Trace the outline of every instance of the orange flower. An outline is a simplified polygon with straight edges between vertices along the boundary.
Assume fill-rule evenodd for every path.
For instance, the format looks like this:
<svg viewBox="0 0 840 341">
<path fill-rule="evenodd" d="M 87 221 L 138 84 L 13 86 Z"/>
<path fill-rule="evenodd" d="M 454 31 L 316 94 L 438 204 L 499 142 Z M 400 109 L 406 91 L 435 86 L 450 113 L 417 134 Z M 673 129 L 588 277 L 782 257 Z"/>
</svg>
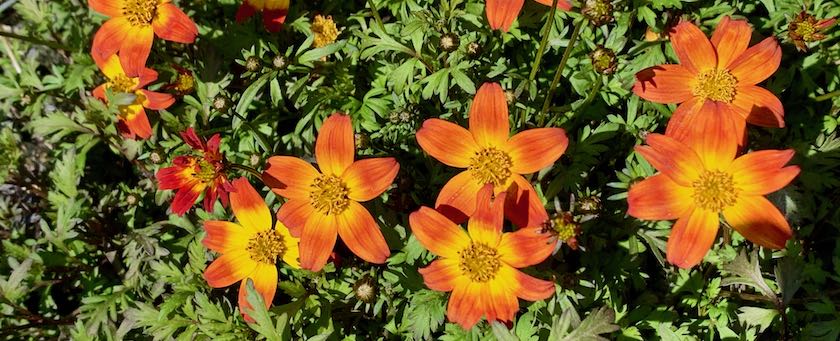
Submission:
<svg viewBox="0 0 840 341">
<path fill-rule="evenodd" d="M 189 128 L 180 135 L 185 143 L 202 154 L 200 156 L 184 155 L 176 157 L 173 161 L 173 166 L 161 169 L 157 172 L 156 176 L 161 190 L 177 190 L 171 205 L 172 212 L 181 216 L 189 210 L 202 193 L 204 193 L 203 208 L 208 212 L 213 212 L 216 199 L 221 198 L 222 206 L 227 207 L 230 188 L 224 171 L 225 165 L 224 156 L 219 152 L 220 134 L 215 134 L 206 142 L 197 136 L 193 128 Z"/>
<path fill-rule="evenodd" d="M 400 166 L 394 158 L 376 158 L 354 161 L 355 150 L 354 135 L 350 118 L 340 114 L 334 114 L 323 122 L 315 147 L 315 155 L 320 171 L 304 160 L 289 156 L 275 156 L 268 159 L 269 166 L 263 175 L 264 182 L 277 194 L 290 200 L 277 213 L 278 219 L 288 226 L 293 235 L 301 237 L 301 264 L 303 268 L 318 271 L 323 268 L 339 235 L 351 251 L 366 261 L 381 264 L 390 256 L 390 251 L 377 223 L 365 207 L 358 203 L 375 199 L 390 186 L 398 172 Z"/>
<path fill-rule="evenodd" d="M 689 268 L 699 263 L 715 241 L 719 224 L 719 213 L 737 231 L 750 241 L 768 248 L 783 248 L 786 242 L 793 235 L 790 226 L 776 207 L 763 196 L 778 190 L 791 182 L 799 174 L 799 166 L 784 167 L 794 154 L 793 150 L 767 150 L 755 152 L 736 158 L 735 126 L 729 121 L 727 130 L 702 129 L 717 124 L 712 121 L 725 121 L 725 115 L 709 108 L 703 108 L 709 110 L 699 128 L 708 133 L 704 138 L 682 143 L 670 137 L 652 133 L 647 139 L 648 146 L 637 146 L 636 151 L 661 172 L 632 186 L 628 198 L 630 216 L 647 220 L 676 220 L 667 244 L 667 258 L 669 262 L 683 268 Z M 705 106 L 715 105 L 721 107 L 721 103 L 709 103 Z"/>
<path fill-rule="evenodd" d="M 508 32 L 513 22 L 518 16 L 524 4 L 524 0 L 486 0 L 486 13 L 491 29 L 499 29 Z M 566 11 L 571 9 L 572 5 L 569 0 L 558 0 L 557 4 L 557 8 Z M 553 0 L 534 0 L 537 2 L 548 6 L 552 6 Z"/>
<path fill-rule="evenodd" d="M 748 48 L 752 30 L 745 20 L 734 20 L 724 17 L 715 30 L 710 41 L 698 27 L 689 22 L 681 22 L 671 32 L 670 41 L 681 63 L 655 66 L 638 72 L 633 90 L 640 97 L 657 103 L 682 103 L 674 113 L 667 127 L 666 134 L 684 142 L 691 135 L 705 133 L 693 128 L 700 115 L 707 115 L 699 110 L 707 101 L 723 104 L 715 107 L 725 108 L 735 119 L 739 143 L 743 143 L 746 122 L 763 127 L 784 127 L 784 110 L 780 101 L 772 92 L 755 85 L 771 76 L 779 66 L 781 58 L 781 50 L 775 38 L 770 36 L 758 44 Z"/>
<path fill-rule="evenodd" d="M 174 103 L 174 97 L 168 94 L 153 92 L 142 88 L 156 80 L 158 76 L 157 72 L 151 69 L 144 68 L 138 77 L 129 77 L 123 70 L 118 55 L 111 55 L 110 57 L 96 63 L 108 79 L 107 83 L 101 85 L 94 89 L 93 95 L 103 101 L 107 101 L 106 89 L 110 89 L 121 100 L 118 104 L 119 116 L 118 126 L 124 137 L 131 138 L 139 137 L 145 139 L 151 136 L 152 130 L 144 108 L 155 110 L 166 109 Z"/>
<path fill-rule="evenodd" d="M 233 181 L 233 191 L 230 195 L 231 206 L 239 224 L 226 221 L 207 221 L 203 224 L 207 235 L 202 242 L 205 247 L 222 254 L 204 270 L 204 277 L 212 288 L 227 287 L 241 280 L 238 300 L 241 312 L 248 322 L 252 321 L 245 311 L 251 307 L 246 300 L 246 279 L 252 279 L 256 290 L 262 295 L 267 308 L 271 305 L 277 288 L 278 274 L 276 264 L 280 259 L 293 268 L 299 268 L 298 258 L 299 256 L 298 239 L 290 235 L 286 226 L 279 222 L 273 225 L 270 211 L 263 199 L 245 178 L 240 178 Z"/>
<path fill-rule="evenodd" d="M 181 43 L 193 43 L 198 33 L 195 23 L 182 11 L 168 0 L 88 0 L 90 8 L 112 18 L 103 24 L 94 36 L 92 48 L 92 55 L 95 60 L 103 60 L 120 51 L 120 60 L 129 76 L 137 76 L 142 72 L 150 53 L 155 34 L 163 39 Z"/>
<path fill-rule="evenodd" d="M 511 321 L 519 308 L 517 297 L 525 300 L 534 301 L 546 299 L 554 293 L 554 283 L 538 279 L 525 274 L 517 269 L 540 263 L 552 253 L 554 247 L 545 247 L 548 243 L 545 238 L 536 238 L 525 230 L 509 233 L 502 233 L 503 221 L 503 209 L 499 206 L 504 205 L 506 192 L 501 193 L 491 202 L 493 188 L 489 184 L 477 193 L 478 207 L 474 215 L 470 217 L 467 232 L 434 209 L 423 207 L 409 216 L 411 230 L 420 243 L 430 251 L 440 257 L 425 268 L 419 269 L 426 285 L 435 291 L 452 292 L 449 300 L 447 314 L 449 320 L 460 325 L 465 329 L 471 329 L 484 315 L 488 321 Z"/>
<path fill-rule="evenodd" d="M 236 14 L 236 22 L 241 23 L 252 17 L 255 13 L 259 11 L 263 12 L 263 20 L 266 30 L 272 32 L 276 32 L 280 31 L 286 19 L 290 3 L 290 0 L 244 0 Z"/>
<path fill-rule="evenodd" d="M 509 138 L 509 114 L 504 92 L 498 83 L 484 83 L 478 91 L 469 111 L 469 130 L 450 122 L 439 119 L 428 119 L 416 134 L 417 140 L 423 150 L 446 165 L 467 169 L 455 176 L 442 188 L 435 204 L 436 208 L 458 224 L 462 222 L 475 211 L 477 193 L 487 183 L 493 184 L 496 193 L 509 191 L 504 212 L 512 222 L 520 228 L 538 226 L 547 221 L 548 215 L 533 187 L 522 175 L 536 172 L 554 163 L 566 149 L 568 140 L 562 128 L 537 128 L 524 131 Z"/>
</svg>

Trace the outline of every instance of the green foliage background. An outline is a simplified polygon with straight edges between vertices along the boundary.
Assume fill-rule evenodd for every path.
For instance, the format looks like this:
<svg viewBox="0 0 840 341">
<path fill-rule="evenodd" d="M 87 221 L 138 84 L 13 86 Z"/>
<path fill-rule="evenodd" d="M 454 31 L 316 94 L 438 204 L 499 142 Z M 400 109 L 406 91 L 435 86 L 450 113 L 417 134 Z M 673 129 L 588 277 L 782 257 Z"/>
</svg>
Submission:
<svg viewBox="0 0 840 341">
<path fill-rule="evenodd" d="M 547 204 L 584 218 L 579 251 L 565 247 L 529 272 L 557 282 L 557 294 L 545 302 L 525 303 L 512 326 L 482 323 L 469 332 L 445 321 L 446 295 L 426 289 L 417 270 L 434 258 L 409 233 L 406 216 L 420 205 L 433 205 L 437 191 L 455 172 L 421 152 L 413 134 L 425 118 L 440 117 L 463 123 L 475 89 L 485 81 L 498 81 L 509 91 L 514 130 L 534 126 L 578 14 L 559 11 L 550 32 L 546 53 L 534 83 L 527 81 L 549 9 L 529 0 L 509 34 L 488 30 L 481 0 L 294 1 L 284 31 L 268 35 L 256 19 L 240 26 L 232 20 L 239 1 L 177 1 L 201 28 L 194 46 L 156 40 L 149 64 L 162 74 L 157 87 L 175 79 L 175 64 L 195 71 L 197 90 L 161 113 L 150 113 L 156 134 L 148 141 L 123 141 L 114 129 L 115 109 L 93 98 L 89 92 L 104 80 L 89 55 L 90 39 L 105 17 L 90 11 L 83 0 L 21 0 L 1 14 L 0 29 L 30 38 L 0 38 L 0 178 L 5 182 L 0 188 L 0 338 L 237 340 L 254 338 L 330 340 L 413 339 L 590 340 L 600 337 L 625 340 L 733 340 L 780 339 L 836 340 L 840 335 L 840 214 L 836 208 L 840 198 L 840 117 L 840 75 L 840 29 L 804 53 L 785 40 L 787 21 L 804 8 L 819 18 L 840 16 L 837 1 L 751 0 L 739 1 L 617 0 L 614 22 L 600 27 L 585 24 L 572 51 L 545 124 L 565 128 L 571 147 L 555 166 L 532 177 Z M 784 251 L 763 250 L 726 228 L 701 266 L 682 271 L 663 262 L 664 249 L 671 222 L 642 222 L 626 215 L 626 188 L 655 170 L 632 151 L 647 132 L 661 132 L 674 107 L 642 101 L 629 91 L 638 70 L 677 59 L 666 40 L 646 42 L 645 29 L 660 31 L 679 16 L 697 22 L 708 34 L 724 14 L 747 19 L 755 29 L 753 43 L 772 35 L 779 37 L 784 51 L 780 69 L 766 84 L 785 104 L 787 129 L 750 128 L 750 149 L 794 148 L 803 174 L 786 189 L 770 196 L 792 224 L 796 235 Z M 254 312 L 258 324 L 246 325 L 236 309 L 236 287 L 210 289 L 200 274 L 215 255 L 201 246 L 203 220 L 231 218 L 220 205 L 212 215 L 197 207 L 183 218 L 166 214 L 172 192 L 157 191 L 153 174 L 187 148 L 176 134 L 193 125 L 201 135 L 222 134 L 222 150 L 230 161 L 261 169 L 269 155 L 312 156 L 315 131 L 326 116 L 337 111 L 351 114 L 361 144 L 360 155 L 395 156 L 403 166 L 393 189 L 367 205 L 379 221 L 393 254 L 385 266 L 366 264 L 339 247 L 343 262 L 320 273 L 282 269 L 279 291 L 270 310 Z M 309 24 L 315 14 L 332 15 L 342 32 L 335 44 L 315 50 Z M 619 67 L 614 75 L 600 76 L 587 56 L 598 44 L 617 51 Z M 367 303 L 354 296 L 354 284 L 369 278 L 377 290 L 375 298 Z M 438 44 L 445 32 L 460 37 L 459 49 L 445 53 Z M 259 71 L 245 71 L 244 61 L 253 56 L 262 61 Z M 374 21 L 369 3 L 375 4 L 385 23 L 384 30 Z M 228 111 L 213 108 L 216 97 L 227 99 Z M 598 203 L 596 211 L 582 211 L 578 202 Z M 263 188 L 273 210 L 280 201 Z M 285 67 L 274 67 L 277 55 L 285 57 Z"/>
</svg>

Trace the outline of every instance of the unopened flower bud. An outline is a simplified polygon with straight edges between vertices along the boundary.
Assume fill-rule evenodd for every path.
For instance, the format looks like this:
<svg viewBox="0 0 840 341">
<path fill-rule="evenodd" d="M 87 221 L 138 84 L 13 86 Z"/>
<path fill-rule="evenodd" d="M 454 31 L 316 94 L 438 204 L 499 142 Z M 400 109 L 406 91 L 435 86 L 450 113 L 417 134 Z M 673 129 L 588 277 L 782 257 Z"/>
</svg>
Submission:
<svg viewBox="0 0 840 341">
<path fill-rule="evenodd" d="M 284 69 L 288 66 L 288 62 L 285 56 L 281 55 L 278 55 L 273 58 L 272 63 L 275 68 L 279 70 L 283 70 Z"/>
<path fill-rule="evenodd" d="M 377 293 L 376 283 L 369 275 L 365 275 L 355 283 L 353 289 L 355 297 L 359 300 L 366 303 L 371 303 L 375 302 Z"/>
<path fill-rule="evenodd" d="M 226 112 L 229 107 L 229 103 L 228 99 L 224 96 L 220 95 L 217 95 L 214 99 L 212 104 L 213 108 L 221 112 Z"/>
<path fill-rule="evenodd" d="M 259 165 L 261 160 L 260 155 L 256 154 L 252 154 L 249 159 L 249 162 L 251 166 L 255 166 Z"/>
<path fill-rule="evenodd" d="M 476 58 L 481 55 L 482 50 L 481 45 L 476 42 L 471 42 L 467 45 L 466 52 L 467 50 L 467 55 L 472 58 Z"/>
<path fill-rule="evenodd" d="M 460 45 L 460 40 L 459 36 L 453 33 L 446 33 L 441 36 L 439 45 L 441 50 L 448 52 L 452 52 L 458 49 Z"/>
<path fill-rule="evenodd" d="M 585 0 L 581 9 L 581 14 L 595 26 L 601 26 L 611 22 L 614 20 L 613 11 L 615 10 L 611 0 Z"/>
<path fill-rule="evenodd" d="M 514 104 L 516 100 L 516 95 L 514 91 L 509 89 L 505 91 L 505 98 L 508 105 L 510 106 Z"/>
<path fill-rule="evenodd" d="M 595 71 L 601 74 L 606 75 L 611 75 L 616 72 L 617 66 L 617 59 L 615 53 L 611 50 L 603 46 L 599 45 L 589 55 L 592 64 Z"/>
<path fill-rule="evenodd" d="M 136 195 L 132 194 L 130 194 L 126 196 L 126 204 L 130 205 L 128 206 L 133 206 L 137 204 L 138 199 Z"/>
<path fill-rule="evenodd" d="M 160 164 L 163 160 L 160 153 L 159 152 L 155 150 L 156 151 L 152 151 L 149 155 L 149 159 L 152 163 L 156 164 Z"/>
<path fill-rule="evenodd" d="M 601 208 L 601 199 L 597 196 L 592 196 L 582 198 L 578 203 L 578 211 L 583 214 L 596 214 L 600 212 Z"/>
<path fill-rule="evenodd" d="M 366 134 L 359 133 L 355 133 L 354 138 L 356 149 L 364 149 L 368 148 L 370 143 L 369 138 Z"/>
<path fill-rule="evenodd" d="M 261 63 L 260 59 L 254 56 L 253 56 L 246 58 L 245 66 L 246 70 L 250 72 L 256 72 L 260 70 L 262 66 L 261 67 Z"/>
</svg>

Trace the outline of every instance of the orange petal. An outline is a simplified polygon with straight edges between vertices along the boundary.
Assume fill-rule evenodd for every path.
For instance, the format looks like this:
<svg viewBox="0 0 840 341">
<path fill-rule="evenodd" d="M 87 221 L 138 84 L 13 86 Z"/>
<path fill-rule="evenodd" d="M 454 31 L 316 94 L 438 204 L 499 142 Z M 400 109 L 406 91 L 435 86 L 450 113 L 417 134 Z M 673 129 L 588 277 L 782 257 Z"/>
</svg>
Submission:
<svg viewBox="0 0 840 341">
<path fill-rule="evenodd" d="M 482 186 L 472 176 L 469 171 L 463 171 L 450 179 L 441 189 L 438 195 L 435 206 L 437 210 L 456 224 L 462 223 L 475 211 L 477 194 Z"/>
<path fill-rule="evenodd" d="M 313 271 L 320 271 L 325 265 L 330 254 L 333 250 L 336 241 L 338 230 L 337 222 L 334 216 L 330 216 L 319 214 L 313 214 L 307 221 L 301 234 L 300 244 L 300 264 L 301 268 Z"/>
<path fill-rule="evenodd" d="M 367 209 L 357 202 L 350 200 L 348 209 L 337 217 L 338 233 L 348 248 L 355 254 L 366 261 L 372 263 L 381 264 L 385 262 L 390 255 L 390 250 L 376 222 Z"/>
<path fill-rule="evenodd" d="M 376 158 L 361 160 L 352 163 L 342 176 L 349 190 L 348 197 L 353 200 L 363 202 L 371 200 L 382 194 L 393 182 L 400 168 L 399 163 L 393 158 Z"/>
<path fill-rule="evenodd" d="M 144 90 L 139 90 L 145 98 L 143 102 L 143 106 L 149 109 L 156 110 L 162 110 L 167 108 L 175 102 L 175 98 L 170 94 L 155 92 L 146 90 L 142 89 Z"/>
<path fill-rule="evenodd" d="M 642 70 L 635 75 L 636 81 L 633 87 L 633 92 L 640 97 L 653 102 L 662 103 L 680 103 L 688 100 L 694 97 L 693 93 L 690 86 L 694 79 L 694 73 L 682 65 L 676 65 L 666 64 L 652 67 Z"/>
<path fill-rule="evenodd" d="M 703 209 L 696 209 L 688 215 L 677 220 L 673 227 L 667 243 L 666 252 L 668 261 L 673 264 L 681 268 L 689 268 L 699 263 L 711 247 L 716 237 L 719 226 L 718 212 L 714 212 Z"/>
<path fill-rule="evenodd" d="M 697 115 L 701 108 L 706 101 L 697 97 L 693 97 L 679 105 L 672 115 L 667 123 L 665 135 L 673 138 L 679 141 L 684 141 L 685 137 L 682 133 L 690 131 L 691 127 L 686 123 L 693 120 L 693 115 Z"/>
<path fill-rule="evenodd" d="M 315 153 L 318 165 L 322 173 L 327 174 L 341 175 L 353 162 L 355 153 L 354 136 L 350 117 L 342 114 L 333 114 L 323 122 L 316 141 Z"/>
<path fill-rule="evenodd" d="M 430 251 L 435 254 L 443 257 L 457 259 L 459 252 L 470 245 L 471 241 L 469 237 L 462 228 L 452 222 L 439 212 L 427 207 L 422 207 L 409 215 L 409 221 L 412 233 L 423 246 Z"/>
<path fill-rule="evenodd" d="M 509 279 L 504 279 L 497 275 L 494 279 L 481 287 L 481 292 L 482 302 L 484 306 L 484 310 L 488 322 L 495 321 L 499 321 L 508 322 L 512 321 L 516 312 L 519 308 L 518 300 L 511 287 Z"/>
<path fill-rule="evenodd" d="M 477 92 L 469 110 L 469 129 L 478 145 L 482 147 L 502 146 L 507 141 L 510 132 L 509 123 L 509 115 L 507 103 L 504 91 L 498 83 L 484 83 Z M 522 0 L 517 0 L 521 6 Z M 510 2 L 516 2 L 516 0 Z"/>
<path fill-rule="evenodd" d="M 265 184 L 269 187 L 277 194 L 289 199 L 309 200 L 310 191 L 310 187 L 313 181 L 321 175 L 312 165 L 305 161 L 295 157 L 287 156 L 273 156 L 268 159 L 268 167 L 264 172 L 262 177 Z"/>
<path fill-rule="evenodd" d="M 291 199 L 282 205 L 277 214 L 277 219 L 289 228 L 289 230 L 293 236 L 300 237 L 301 232 L 308 218 L 314 214 L 320 214 L 313 208 L 308 199 Z"/>
<path fill-rule="evenodd" d="M 92 49 L 91 53 L 94 60 L 99 64 L 118 52 L 131 31 L 132 26 L 125 17 L 119 16 L 107 20 L 99 29 L 94 36 L 92 44 Z"/>
<path fill-rule="evenodd" d="M 555 284 L 550 281 L 541 280 L 528 275 L 512 267 L 505 265 L 503 265 L 500 269 L 498 276 L 502 278 L 513 278 L 508 283 L 517 283 L 516 287 L 516 296 L 527 301 L 537 301 L 546 299 L 552 296 L 555 291 Z"/>
<path fill-rule="evenodd" d="M 157 15 L 152 23 L 155 33 L 162 39 L 180 43 L 193 43 L 198 34 L 198 30 L 195 23 L 180 9 L 171 3 L 158 4 Z"/>
<path fill-rule="evenodd" d="M 785 126 L 784 117 L 784 109 L 782 104 L 775 94 L 763 88 L 753 85 L 738 86 L 736 95 L 732 105 L 749 123 L 760 126 L 767 127 L 782 128 Z"/>
<path fill-rule="evenodd" d="M 733 120 L 742 118 L 724 103 L 706 100 L 696 113 L 687 115 L 679 128 L 671 131 L 671 137 L 681 142 L 696 152 L 706 169 L 725 169 L 733 160 L 737 151 L 738 144 L 736 128 Z"/>
<path fill-rule="evenodd" d="M 204 221 L 204 228 L 206 235 L 202 242 L 203 245 L 209 249 L 223 254 L 231 252 L 235 250 L 242 250 L 246 249 L 248 242 L 255 231 L 251 231 L 234 223 L 223 221 Z"/>
<path fill-rule="evenodd" d="M 748 47 L 751 38 L 752 30 L 746 20 L 731 20 L 729 16 L 724 16 L 716 28 L 712 36 L 711 41 L 716 50 L 718 61 L 717 65 L 718 69 L 727 69 L 730 63 L 740 56 Z"/>
<path fill-rule="evenodd" d="M 493 29 L 500 29 L 506 32 L 509 30 L 513 22 L 518 16 L 524 3 L 524 0 L 486 0 L 486 12 L 490 28 Z"/>
<path fill-rule="evenodd" d="M 548 215 L 540 198 L 536 191 L 531 184 L 520 175 L 515 174 L 511 177 L 513 181 L 507 189 L 507 196 L 505 204 L 505 214 L 510 221 L 519 228 L 539 226 L 548 220 Z"/>
<path fill-rule="evenodd" d="M 691 22 L 684 21 L 676 25 L 670 35 L 672 46 L 680 61 L 680 64 L 695 74 L 708 69 L 714 69 L 717 64 L 717 59 L 714 48 L 709 40 L 701 30 Z"/>
<path fill-rule="evenodd" d="M 110 17 L 117 17 L 122 15 L 123 0 L 88 0 L 88 3 L 91 8 L 96 11 Z"/>
<path fill-rule="evenodd" d="M 724 218 L 732 227 L 746 238 L 752 242 L 767 248 L 778 249 L 784 248 L 786 241 L 792 237 L 792 231 L 788 223 L 785 218 L 774 205 L 765 198 L 761 196 L 744 196 L 738 198 L 737 203 L 723 211 Z"/>
<path fill-rule="evenodd" d="M 105 101 L 107 100 L 106 93 L 105 95 L 106 89 L 106 84 L 104 84 L 97 86 L 92 92 L 93 96 L 100 100 Z"/>
<path fill-rule="evenodd" d="M 154 37 L 154 33 L 151 26 L 132 28 L 121 45 L 119 57 L 127 75 L 131 77 L 135 77 L 141 74 L 145 68 L 146 63 L 150 54 Z"/>
<path fill-rule="evenodd" d="M 571 1 L 567 0 L 558 0 L 557 3 L 557 8 L 562 10 L 567 11 L 571 10 L 572 6 L 572 5 Z M 547 6 L 552 6 L 553 2 L 553 0 L 534 0 L 537 2 Z"/>
<path fill-rule="evenodd" d="M 231 207 L 235 216 L 242 226 L 253 230 L 257 232 L 265 231 L 273 227 L 271 214 L 263 198 L 244 177 L 232 181 L 233 190 L 230 194 Z"/>
<path fill-rule="evenodd" d="M 682 186 L 691 186 L 692 182 L 698 177 L 703 169 L 703 163 L 694 151 L 684 144 L 679 142 L 673 138 L 658 134 L 650 134 L 646 140 L 649 146 L 638 146 L 634 149 L 641 155 L 655 168 Z"/>
<path fill-rule="evenodd" d="M 479 190 L 476 200 L 477 204 L 475 212 L 469 219 L 468 226 L 468 231 L 470 236 L 473 241 L 483 243 L 487 245 L 495 247 L 499 242 L 503 225 L 505 196 L 507 195 L 504 191 L 494 198 L 493 197 L 494 192 L 493 185 L 487 184 Z"/>
<path fill-rule="evenodd" d="M 278 272 L 275 265 L 263 264 L 258 264 L 257 268 L 248 277 L 253 281 L 255 290 L 262 296 L 266 308 L 270 307 L 276 292 L 278 280 Z M 241 281 L 238 297 L 238 301 L 241 312 L 249 323 L 254 321 L 248 316 L 248 312 L 252 309 L 247 300 L 247 279 Z"/>
<path fill-rule="evenodd" d="M 424 121 L 422 128 L 417 131 L 416 136 L 418 143 L 424 151 L 436 159 L 449 166 L 460 168 L 465 168 L 469 167 L 472 158 L 479 149 L 479 148 L 472 135 L 469 131 L 456 124 L 443 120 L 433 118 Z"/>
<path fill-rule="evenodd" d="M 511 233 L 504 233 L 497 248 L 500 255 L 500 260 L 513 267 L 518 268 L 522 268 L 534 265 L 542 262 L 555 250 L 555 243 L 551 241 L 549 233 L 542 234 L 538 233 L 536 228 L 523 228 Z"/>
<path fill-rule="evenodd" d="M 536 172 L 551 165 L 561 156 L 568 146 L 568 139 L 563 129 L 559 128 L 537 128 L 523 131 L 510 138 L 505 148 L 512 160 L 512 166 L 510 170 L 515 173 L 522 174 L 528 174 Z"/>
<path fill-rule="evenodd" d="M 693 192 L 690 187 L 680 186 L 668 177 L 661 173 L 652 176 L 640 182 L 634 184 L 630 189 L 628 193 L 628 214 L 639 219 L 648 220 L 673 220 L 685 215 L 693 206 L 694 201 L 692 197 Z"/>
<path fill-rule="evenodd" d="M 484 314 L 481 296 L 481 284 L 471 282 L 467 284 L 458 286 L 454 288 L 450 297 L 447 312 L 447 317 L 451 322 L 456 323 L 466 330 L 471 329 L 481 318 Z"/>
<path fill-rule="evenodd" d="M 799 174 L 800 170 L 798 166 L 782 167 L 789 162 L 795 153 L 791 148 L 787 150 L 765 150 L 749 153 L 740 157 L 733 162 L 730 169 L 736 182 L 737 186 L 741 192 L 753 195 L 765 195 L 776 191 L 786 186 Z"/>
<path fill-rule="evenodd" d="M 427 267 L 418 269 L 419 272 L 422 276 L 426 286 L 433 290 L 447 292 L 452 291 L 459 276 L 461 276 L 461 271 L 459 267 L 460 262 L 456 259 L 450 258 L 441 258 L 434 261 Z"/>
<path fill-rule="evenodd" d="M 158 74 L 155 70 L 148 68 L 144 68 L 141 72 L 139 76 L 139 80 L 138 84 L 136 88 L 142 88 L 151 83 L 157 80 Z M 121 63 L 117 63 L 120 67 L 120 69 L 123 74 L 122 69 Z"/>
<path fill-rule="evenodd" d="M 138 106 L 137 110 L 134 114 L 130 115 L 123 120 L 124 123 L 132 134 L 137 136 L 142 139 L 148 139 L 152 134 L 152 129 L 148 117 L 145 112 L 142 108 L 142 106 Z"/>
<path fill-rule="evenodd" d="M 203 276 L 211 287 L 216 288 L 226 287 L 245 278 L 256 269 L 257 263 L 251 260 L 250 256 L 246 250 L 242 249 L 223 254 L 209 265 L 204 272 Z"/>
<path fill-rule="evenodd" d="M 748 49 L 730 64 L 729 68 L 731 73 L 738 81 L 739 85 L 754 85 L 770 77 L 778 68 L 780 64 L 782 52 L 778 43 L 774 37 L 768 37 L 758 44 L 753 46 Z"/>
</svg>

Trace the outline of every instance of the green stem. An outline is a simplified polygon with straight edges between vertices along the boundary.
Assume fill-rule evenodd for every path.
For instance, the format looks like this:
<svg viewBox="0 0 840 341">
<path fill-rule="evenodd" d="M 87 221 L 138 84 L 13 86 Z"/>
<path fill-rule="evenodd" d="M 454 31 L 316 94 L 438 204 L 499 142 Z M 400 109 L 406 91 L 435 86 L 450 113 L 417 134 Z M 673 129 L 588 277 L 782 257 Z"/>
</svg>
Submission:
<svg viewBox="0 0 840 341">
<path fill-rule="evenodd" d="M 594 85 L 590 91 L 582 104 L 578 109 L 579 110 L 583 109 L 584 108 L 589 105 L 593 101 L 597 94 L 600 90 L 603 84 L 603 75 L 599 74 L 596 80 Z"/>
<path fill-rule="evenodd" d="M 814 100 L 818 102 L 828 100 L 834 97 L 840 96 L 840 90 L 836 90 L 836 91 L 831 92 L 815 97 Z"/>
<path fill-rule="evenodd" d="M 530 73 L 525 89 L 529 88 L 534 81 L 540 65 L 551 30 L 554 23 L 557 7 L 558 0 L 553 0 L 549 17 L 542 34 L 541 42 L 534 60 L 531 72 Z M 524 126 L 527 120 L 527 116 L 526 111 L 522 111 L 521 120 L 521 125 Z"/>
<path fill-rule="evenodd" d="M 368 0 L 368 3 L 371 8 L 371 10 L 375 20 L 378 24 L 384 33 L 386 30 L 383 22 L 378 12 L 378 10 L 373 0 Z"/>
<path fill-rule="evenodd" d="M 555 75 L 543 104 L 542 110 L 539 112 L 538 119 L 538 126 L 542 126 L 545 120 L 545 117 L 557 86 L 562 75 L 562 71 L 567 63 L 571 53 L 585 21 L 583 20 L 578 20 L 575 24 L 574 29 L 572 33 L 559 65 L 555 73 Z"/>
<path fill-rule="evenodd" d="M 234 163 L 230 163 L 226 165 L 231 168 L 240 170 L 245 171 L 253 175 L 259 179 L 262 179 L 262 174 L 260 173 L 255 169 L 251 167 L 239 164 Z"/>
<path fill-rule="evenodd" d="M 0 36 L 8 37 L 11 38 L 27 42 L 34 44 L 46 46 L 52 48 L 67 51 L 71 49 L 59 43 L 43 40 L 37 38 L 26 36 L 20 35 L 2 30 L 0 30 Z"/>
</svg>

